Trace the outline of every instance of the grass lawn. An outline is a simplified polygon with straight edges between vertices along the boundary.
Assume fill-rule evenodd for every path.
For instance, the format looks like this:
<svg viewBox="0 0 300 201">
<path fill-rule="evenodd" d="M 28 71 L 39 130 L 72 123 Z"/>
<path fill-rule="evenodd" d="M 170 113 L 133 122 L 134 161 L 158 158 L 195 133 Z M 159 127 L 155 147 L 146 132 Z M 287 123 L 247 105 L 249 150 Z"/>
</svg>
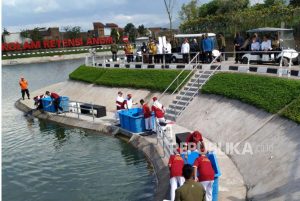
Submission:
<svg viewBox="0 0 300 201">
<path fill-rule="evenodd" d="M 229 98 L 236 99 L 263 109 L 269 112 L 274 113 L 278 112 L 288 104 L 295 100 L 295 99 L 299 99 L 298 101 L 296 101 L 285 110 L 282 115 L 294 120 L 300 123 L 300 86 L 300 80 L 294 80 L 290 79 L 248 74 L 234 73 L 218 73 L 212 77 L 202 89 L 202 93 L 211 94 L 216 94 L 224 96 Z"/>
<path fill-rule="evenodd" d="M 165 69 L 164 70 L 158 69 L 110 69 L 91 67 L 87 67 L 82 65 L 69 75 L 70 79 L 83 81 L 100 85 L 108 86 L 113 87 L 127 87 L 141 89 L 146 89 L 161 92 L 165 90 L 168 86 L 175 78 L 181 71 L 177 70 L 173 70 Z M 179 83 L 187 76 L 190 71 L 186 70 L 181 75 L 179 79 Z M 176 87 L 175 83 L 168 91 L 173 92 Z"/>
</svg>

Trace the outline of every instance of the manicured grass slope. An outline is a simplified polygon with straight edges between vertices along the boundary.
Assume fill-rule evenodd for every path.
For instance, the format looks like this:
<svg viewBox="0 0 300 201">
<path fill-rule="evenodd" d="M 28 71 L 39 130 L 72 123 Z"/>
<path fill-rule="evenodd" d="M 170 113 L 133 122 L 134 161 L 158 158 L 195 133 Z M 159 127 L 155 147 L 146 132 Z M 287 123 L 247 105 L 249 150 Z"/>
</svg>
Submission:
<svg viewBox="0 0 300 201">
<path fill-rule="evenodd" d="M 175 70 L 164 70 L 142 69 L 144 70 L 136 69 L 108 69 L 91 67 L 81 66 L 69 75 L 70 79 L 78 80 L 101 85 L 115 87 L 128 87 L 135 88 L 146 89 L 163 92 L 173 80 L 181 71 Z M 188 75 L 189 71 L 184 71 L 181 75 L 179 79 L 179 83 Z M 176 88 L 176 84 L 169 89 L 169 92 L 173 92 Z"/>
<path fill-rule="evenodd" d="M 300 81 L 288 79 L 272 77 L 255 75 L 243 74 L 233 73 L 235 74 L 227 73 L 219 73 L 214 75 L 203 88 L 202 91 L 204 93 L 211 94 L 215 94 L 222 95 L 226 97 L 240 100 L 272 113 L 276 113 L 294 100 L 298 98 L 299 100 L 294 103 L 285 110 L 282 115 L 294 120 L 300 123 L 300 97 Z M 298 108 L 296 110 L 293 108 Z"/>
</svg>

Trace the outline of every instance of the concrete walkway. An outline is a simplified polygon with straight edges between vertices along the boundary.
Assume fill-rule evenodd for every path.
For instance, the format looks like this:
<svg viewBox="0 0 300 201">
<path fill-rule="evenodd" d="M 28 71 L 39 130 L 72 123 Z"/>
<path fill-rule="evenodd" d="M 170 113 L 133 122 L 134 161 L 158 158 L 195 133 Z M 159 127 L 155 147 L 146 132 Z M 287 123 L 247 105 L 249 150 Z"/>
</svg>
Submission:
<svg viewBox="0 0 300 201">
<path fill-rule="evenodd" d="M 121 131 L 118 128 L 114 126 L 115 122 L 114 115 L 114 111 L 115 107 L 114 100 L 118 90 L 120 90 L 126 93 L 132 93 L 135 100 L 143 98 L 147 101 L 150 101 L 151 97 L 159 95 L 158 93 L 152 93 L 146 90 L 137 90 L 126 88 L 111 88 L 96 86 L 79 82 L 69 81 L 65 81 L 33 92 L 31 96 L 39 95 L 43 93 L 47 90 L 56 92 L 61 95 L 68 96 L 72 100 L 73 100 L 107 106 L 107 116 L 105 117 L 93 119 L 91 116 L 80 115 L 80 120 L 75 113 L 60 114 L 60 115 L 46 113 L 48 114 L 35 113 L 36 117 L 50 120 L 59 123 L 72 126 L 80 127 L 92 130 L 103 132 L 107 134 L 115 134 Z M 209 147 L 210 151 L 216 151 L 222 175 L 219 181 L 219 200 L 224 201 L 240 201 L 245 200 L 246 194 L 246 188 L 241 175 L 236 167 L 229 157 L 224 154 L 215 144 L 205 138 L 206 147 Z M 134 135 L 130 138 L 130 142 L 136 147 L 144 152 L 153 165 L 157 175 L 158 183 L 155 200 L 161 200 L 168 198 L 169 180 L 169 174 L 167 166 L 168 158 L 162 158 L 163 154 L 163 150 L 161 146 L 157 145 L 156 135 L 148 136 L 140 136 Z M 22 100 L 17 103 L 17 107 L 24 111 L 33 108 L 33 100 Z M 173 133 L 179 133 L 191 130 L 178 125 L 173 125 Z M 166 105 L 174 98 L 167 94 L 162 100 Z"/>
</svg>

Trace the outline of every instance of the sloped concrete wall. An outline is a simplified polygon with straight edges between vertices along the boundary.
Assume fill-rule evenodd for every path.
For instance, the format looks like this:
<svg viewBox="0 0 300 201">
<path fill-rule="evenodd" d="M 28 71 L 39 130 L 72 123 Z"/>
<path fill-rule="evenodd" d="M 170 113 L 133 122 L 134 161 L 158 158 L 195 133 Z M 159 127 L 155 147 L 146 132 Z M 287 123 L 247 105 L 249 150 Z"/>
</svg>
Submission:
<svg viewBox="0 0 300 201">
<path fill-rule="evenodd" d="M 292 121 L 277 116 L 235 100 L 232 100 L 218 96 L 212 95 L 201 95 L 195 98 L 183 114 L 177 121 L 178 125 L 183 125 L 191 129 L 197 129 L 201 131 L 205 137 L 219 144 L 223 151 L 228 154 L 237 166 L 243 176 L 248 189 L 247 196 L 249 200 L 284 201 L 300 200 L 300 125 Z"/>
</svg>

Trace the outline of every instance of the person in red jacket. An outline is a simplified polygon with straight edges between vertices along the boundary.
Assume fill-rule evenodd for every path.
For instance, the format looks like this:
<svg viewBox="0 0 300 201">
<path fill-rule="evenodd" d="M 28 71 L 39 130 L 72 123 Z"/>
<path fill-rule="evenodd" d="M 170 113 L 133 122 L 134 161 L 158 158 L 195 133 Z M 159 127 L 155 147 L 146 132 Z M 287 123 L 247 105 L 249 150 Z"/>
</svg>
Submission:
<svg viewBox="0 0 300 201">
<path fill-rule="evenodd" d="M 194 132 L 188 135 L 186 139 L 186 142 L 189 146 L 191 148 L 194 150 L 197 148 L 199 148 L 199 151 L 204 152 L 205 150 L 205 146 L 203 141 L 202 134 L 198 131 L 194 131 Z M 193 143 L 193 145 L 190 144 Z"/>
<path fill-rule="evenodd" d="M 153 99 L 152 111 L 154 111 L 155 115 L 156 118 L 159 123 L 165 123 L 166 121 L 164 117 L 165 111 L 163 105 L 158 101 L 157 97 L 153 97 L 152 99 Z"/>
<path fill-rule="evenodd" d="M 152 131 L 151 113 L 150 107 L 148 105 L 142 98 L 140 101 L 141 106 L 142 104 L 142 109 L 145 121 L 145 127 L 146 131 Z"/>
<path fill-rule="evenodd" d="M 63 109 L 60 105 L 60 97 L 57 93 L 53 92 L 49 93 L 51 92 L 48 91 L 47 90 L 45 94 L 53 99 L 53 103 L 56 111 L 58 113 L 62 113 L 63 111 Z"/>
<path fill-rule="evenodd" d="M 215 173 L 211 163 L 209 159 L 204 155 L 206 154 L 201 154 L 195 161 L 193 166 L 194 168 L 195 181 L 197 181 L 201 183 L 204 188 L 206 192 L 206 201 L 212 201 L 212 192 L 213 188 L 214 178 Z M 196 176 L 198 172 L 198 177 L 196 177 Z"/>
<path fill-rule="evenodd" d="M 175 152 L 175 154 L 170 156 L 168 164 L 170 172 L 170 184 L 171 188 L 170 191 L 170 195 L 171 201 L 174 201 L 175 199 L 175 191 L 176 189 L 184 184 L 185 180 L 182 174 L 182 170 L 184 165 L 184 161 L 180 155 L 181 150 L 178 148 Z"/>
</svg>

